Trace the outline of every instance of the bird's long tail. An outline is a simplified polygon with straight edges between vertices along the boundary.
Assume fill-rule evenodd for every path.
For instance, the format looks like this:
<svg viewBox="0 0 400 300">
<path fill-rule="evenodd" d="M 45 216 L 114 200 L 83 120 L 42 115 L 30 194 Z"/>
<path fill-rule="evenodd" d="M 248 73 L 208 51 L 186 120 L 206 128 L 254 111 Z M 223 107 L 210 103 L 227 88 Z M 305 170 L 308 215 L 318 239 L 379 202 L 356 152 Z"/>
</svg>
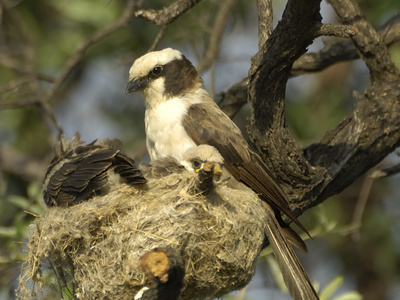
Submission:
<svg viewBox="0 0 400 300">
<path fill-rule="evenodd" d="M 289 243 L 277 220 L 271 207 L 265 203 L 265 205 L 268 215 L 268 223 L 265 230 L 268 239 L 283 276 L 284 281 L 288 289 L 290 294 L 294 300 L 318 300 L 319 297 L 305 271 L 297 257 L 292 247 Z"/>
</svg>

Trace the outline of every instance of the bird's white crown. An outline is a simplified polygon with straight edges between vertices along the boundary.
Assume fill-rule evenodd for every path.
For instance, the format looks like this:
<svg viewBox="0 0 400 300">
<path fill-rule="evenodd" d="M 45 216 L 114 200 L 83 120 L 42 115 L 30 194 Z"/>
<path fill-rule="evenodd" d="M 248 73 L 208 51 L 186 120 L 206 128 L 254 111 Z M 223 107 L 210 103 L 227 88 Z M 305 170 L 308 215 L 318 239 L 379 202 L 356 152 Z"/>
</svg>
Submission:
<svg viewBox="0 0 400 300">
<path fill-rule="evenodd" d="M 131 67 L 129 73 L 129 80 L 137 79 L 147 75 L 150 71 L 150 70 L 159 65 L 161 66 L 166 64 L 174 60 L 178 59 L 182 59 L 183 54 L 179 51 L 171 48 L 167 48 L 162 50 L 150 52 L 142 56 L 136 60 Z"/>
</svg>

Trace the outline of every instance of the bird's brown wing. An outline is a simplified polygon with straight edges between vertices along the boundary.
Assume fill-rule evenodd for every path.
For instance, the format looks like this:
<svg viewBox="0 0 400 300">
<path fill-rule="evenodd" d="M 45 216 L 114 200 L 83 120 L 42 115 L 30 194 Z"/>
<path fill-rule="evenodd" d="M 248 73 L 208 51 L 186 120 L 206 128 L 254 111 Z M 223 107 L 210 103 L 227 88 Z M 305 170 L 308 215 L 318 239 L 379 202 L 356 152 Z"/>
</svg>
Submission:
<svg viewBox="0 0 400 300">
<path fill-rule="evenodd" d="M 93 193 L 100 190 L 106 186 L 108 182 L 107 177 L 107 171 L 112 163 L 111 159 L 115 156 L 116 151 L 112 149 L 104 149 L 91 154 L 74 156 L 67 159 L 62 164 L 51 176 L 46 187 L 44 187 L 44 201 L 49 206 L 67 206 L 78 203 L 92 196 Z"/>
<path fill-rule="evenodd" d="M 194 141 L 198 145 L 203 144 L 207 144 L 215 147 L 223 157 L 225 162 L 224 166 L 235 178 L 249 187 L 254 191 L 259 194 L 261 198 L 273 207 L 275 211 L 278 210 L 286 215 L 304 231 L 308 232 L 292 213 L 289 207 L 287 199 L 283 191 L 277 184 L 268 168 L 259 156 L 250 149 L 241 132 L 231 119 L 222 112 L 215 103 L 210 101 L 205 103 L 191 105 L 186 116 L 183 120 L 183 125 L 187 133 Z"/>
<path fill-rule="evenodd" d="M 318 300 L 319 297 L 311 283 L 311 282 L 296 255 L 292 247 L 288 244 L 283 232 L 277 220 L 273 217 L 274 213 L 268 205 L 265 205 L 267 213 L 270 217 L 267 218 L 266 235 L 269 241 L 276 259 L 279 266 L 285 283 L 293 299 L 298 300 Z"/>
<path fill-rule="evenodd" d="M 113 171 L 117 174 L 121 176 L 127 184 L 134 186 L 140 184 L 145 184 L 147 181 L 140 169 L 136 166 L 135 161 L 122 153 L 118 151 L 112 161 L 112 166 L 114 167 Z"/>
<path fill-rule="evenodd" d="M 112 172 L 117 174 L 128 184 L 132 185 L 145 183 L 146 181 L 141 172 L 135 165 L 135 161 L 121 153 L 116 145 L 116 140 L 111 141 L 108 140 L 96 143 L 95 141 L 87 145 L 80 145 L 74 148 L 69 147 L 68 153 L 56 153 L 56 160 L 53 160 L 48 169 L 43 190 L 44 202 L 49 206 L 68 206 L 76 204 L 86 200 L 95 195 L 100 195 L 108 189 L 109 177 L 108 171 L 112 168 Z"/>
</svg>

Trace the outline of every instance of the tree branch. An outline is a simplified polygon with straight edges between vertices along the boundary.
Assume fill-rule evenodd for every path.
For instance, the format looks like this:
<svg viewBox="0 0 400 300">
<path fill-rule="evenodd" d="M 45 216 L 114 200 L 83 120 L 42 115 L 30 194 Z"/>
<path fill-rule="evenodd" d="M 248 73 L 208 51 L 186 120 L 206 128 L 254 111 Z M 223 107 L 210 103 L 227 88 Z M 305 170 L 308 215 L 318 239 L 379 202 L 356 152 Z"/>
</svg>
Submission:
<svg viewBox="0 0 400 300">
<path fill-rule="evenodd" d="M 212 63 L 213 63 L 219 52 L 221 42 L 225 28 L 225 25 L 235 4 L 236 4 L 237 0 L 226 0 L 220 3 L 220 8 L 215 18 L 213 28 L 209 39 L 207 48 L 203 55 L 203 56 L 199 63 L 197 67 L 198 72 L 201 73 L 205 70 L 209 68 Z"/>
<path fill-rule="evenodd" d="M 330 196 L 339 192 L 349 185 L 358 177 L 366 171 L 374 166 L 400 145 L 400 119 L 398 115 L 400 108 L 399 96 L 400 84 L 400 76 L 391 59 L 386 46 L 382 42 L 375 30 L 366 22 L 356 4 L 350 1 L 335 0 L 330 2 L 346 23 L 357 27 L 359 31 L 352 39 L 360 53 L 361 57 L 366 63 L 370 70 L 372 86 L 361 94 L 355 94 L 356 103 L 351 114 L 334 129 L 326 134 L 319 143 L 312 145 L 305 150 L 305 156 L 314 167 L 323 167 L 326 171 L 324 176 L 318 179 L 319 183 L 314 192 L 318 202 Z"/>
<path fill-rule="evenodd" d="M 320 29 L 318 33 L 319 36 L 333 36 L 345 38 L 348 38 L 355 35 L 358 31 L 356 27 L 352 26 L 336 24 L 323 24 Z"/>
<path fill-rule="evenodd" d="M 200 2 L 202 0 L 178 0 L 167 7 L 161 10 L 156 11 L 154 10 L 140 10 L 135 13 L 135 17 L 140 17 L 145 19 L 160 27 L 167 25 L 174 21 L 182 15 L 187 11 Z"/>
<path fill-rule="evenodd" d="M 304 54 L 297 60 L 293 64 L 291 72 L 291 77 L 298 76 L 304 74 L 321 71 L 338 62 L 353 60 L 359 58 L 359 55 L 356 48 L 351 40 L 339 41 L 326 45 L 322 50 Z M 247 78 L 246 78 L 235 84 L 229 89 L 220 93 L 221 100 L 219 104 L 222 109 L 231 117 L 235 115 L 247 101 Z M 386 23 L 379 32 L 382 40 L 386 45 L 388 47 L 400 41 L 400 15 L 397 15 Z"/>
<path fill-rule="evenodd" d="M 376 31 L 365 19 L 358 5 L 354 1 L 348 0 L 331 0 L 329 1 L 344 24 L 351 25 L 355 27 L 359 30 L 358 34 L 352 37 L 354 43 L 359 52 L 361 57 L 366 64 L 370 71 L 371 78 L 372 82 L 383 80 L 396 80 L 399 76 L 399 72 L 391 59 L 390 55 L 385 44 L 384 44 Z"/>
<path fill-rule="evenodd" d="M 289 0 L 281 20 L 259 52 L 252 60 L 252 66 L 249 72 L 249 82 L 248 97 L 251 113 L 251 120 L 248 126 L 248 132 L 258 152 L 262 154 L 264 161 L 272 167 L 279 181 L 286 185 L 286 191 L 303 190 L 305 184 L 295 180 L 300 177 L 309 182 L 318 171 L 312 168 L 304 158 L 302 152 L 286 127 L 284 117 L 283 118 L 286 83 L 290 75 L 292 65 L 296 59 L 306 52 L 307 47 L 313 40 L 320 30 L 321 25 L 321 17 L 319 11 L 320 0 L 310 1 L 306 0 L 298 1 Z M 296 205 L 300 208 L 301 204 Z"/>
<path fill-rule="evenodd" d="M 258 151 L 275 172 L 283 187 L 291 196 L 298 213 L 341 191 L 367 170 L 374 166 L 400 145 L 400 119 L 397 114 L 400 109 L 399 95 L 400 85 L 400 77 L 391 60 L 386 47 L 377 34 L 363 18 L 355 4 L 345 0 L 333 0 L 345 17 L 345 27 L 334 26 L 346 31 L 350 28 L 357 28 L 358 32 L 352 38 L 361 56 L 371 71 L 372 87 L 356 97 L 357 102 L 349 116 L 334 129 L 326 134 L 319 143 L 314 144 L 302 151 L 293 137 L 287 129 L 283 115 L 286 83 L 290 75 L 292 65 L 297 58 L 306 51 L 306 48 L 319 33 L 326 32 L 327 27 L 321 29 L 319 10 L 319 1 L 289 1 L 281 20 L 263 47 L 253 59 L 249 77 L 248 97 L 252 115 L 252 120 L 247 129 Z"/>
<path fill-rule="evenodd" d="M 271 34 L 273 29 L 273 11 L 272 0 L 257 0 L 258 23 L 258 30 L 259 46 L 259 50 L 260 50 L 267 40 Z"/>
<path fill-rule="evenodd" d="M 134 9 L 136 4 L 136 0 L 128 0 L 123 14 L 117 21 L 110 25 L 104 28 L 99 30 L 89 37 L 79 45 L 76 51 L 67 62 L 57 77 L 55 82 L 49 94 L 45 99 L 45 102 L 49 102 L 53 99 L 60 88 L 72 71 L 78 64 L 82 59 L 88 48 L 102 39 L 108 35 L 125 26 L 128 22 L 134 15 Z"/>
</svg>

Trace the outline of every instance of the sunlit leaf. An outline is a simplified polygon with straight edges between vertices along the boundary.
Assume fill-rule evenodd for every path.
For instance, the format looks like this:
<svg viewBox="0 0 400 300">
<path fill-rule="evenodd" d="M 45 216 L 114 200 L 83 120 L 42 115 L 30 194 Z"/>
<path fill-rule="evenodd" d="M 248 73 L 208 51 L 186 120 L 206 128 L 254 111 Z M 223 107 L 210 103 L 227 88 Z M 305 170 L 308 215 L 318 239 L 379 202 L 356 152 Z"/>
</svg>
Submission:
<svg viewBox="0 0 400 300">
<path fill-rule="evenodd" d="M 327 300 L 331 298 L 332 296 L 342 284 L 343 282 L 343 278 L 342 276 L 338 276 L 332 280 L 321 292 L 320 295 L 320 299 L 323 300 Z"/>
<path fill-rule="evenodd" d="M 351 291 L 353 292 L 347 292 L 342 294 L 337 297 L 336 297 L 331 300 L 361 300 L 363 299 L 362 295 L 355 291 Z"/>
<path fill-rule="evenodd" d="M 265 259 L 274 278 L 276 283 L 281 291 L 286 294 L 287 292 L 288 294 L 288 290 L 286 286 L 281 272 L 278 264 L 274 256 L 273 255 L 269 255 L 265 257 Z"/>
<path fill-rule="evenodd" d="M 14 227 L 10 227 L 0 226 L 0 236 L 3 237 L 11 238 L 16 236 L 17 232 L 17 229 Z"/>
</svg>

